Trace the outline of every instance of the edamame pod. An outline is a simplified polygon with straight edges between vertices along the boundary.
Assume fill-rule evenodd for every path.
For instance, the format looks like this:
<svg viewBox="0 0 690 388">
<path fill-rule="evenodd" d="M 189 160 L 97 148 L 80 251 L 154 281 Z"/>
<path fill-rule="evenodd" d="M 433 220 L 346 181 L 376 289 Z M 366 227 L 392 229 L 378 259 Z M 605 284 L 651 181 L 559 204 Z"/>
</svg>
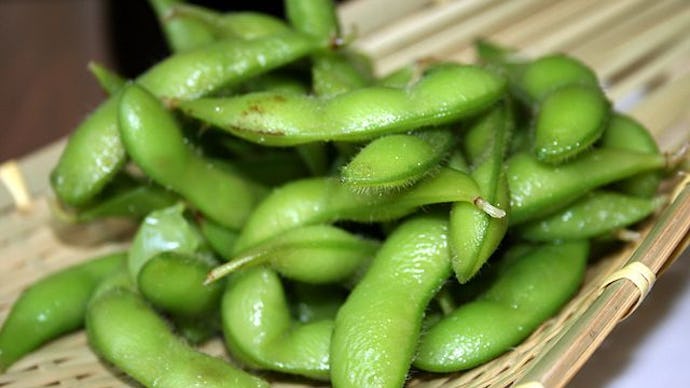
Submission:
<svg viewBox="0 0 690 388">
<path fill-rule="evenodd" d="M 304 33 L 310 35 L 323 39 L 332 40 L 340 36 L 340 29 L 334 2 L 329 0 L 284 0 L 286 16 L 290 23 L 295 29 Z M 327 41 L 322 43 L 328 43 Z"/>
<path fill-rule="evenodd" d="M 236 253 L 295 227 L 344 220 L 367 222 L 385 221 L 399 218 L 412 212 L 420 206 L 438 203 L 466 201 L 494 209 L 487 201 L 477 201 L 480 196 L 479 189 L 474 180 L 466 174 L 452 169 L 442 168 L 437 174 L 422 180 L 406 191 L 391 193 L 357 194 L 335 179 L 326 177 L 301 180 L 290 183 L 273 191 L 254 211 L 242 230 L 235 247 Z"/>
<path fill-rule="evenodd" d="M 516 83 L 517 95 L 527 102 L 530 105 L 538 104 L 549 94 L 555 90 L 564 86 L 574 84 L 598 88 L 598 80 L 596 74 L 586 65 L 574 57 L 560 53 L 543 56 L 524 65 L 520 70 Z"/>
<path fill-rule="evenodd" d="M 203 27 L 210 35 L 212 41 L 231 38 L 252 39 L 292 32 L 284 21 L 267 14 L 249 11 L 236 11 L 224 13 L 220 13 L 205 7 L 189 4 L 179 3 L 171 6 L 163 16 L 163 25 L 175 23 L 193 23 Z M 199 40 L 194 47 L 190 43 L 190 48 L 197 47 L 210 41 Z"/>
<path fill-rule="evenodd" d="M 507 173 L 511 199 L 511 212 L 510 223 L 514 225 L 546 215 L 566 206 L 592 189 L 623 179 L 642 172 L 663 169 L 667 163 L 664 155 L 647 154 L 627 150 L 608 148 L 595 148 L 572 160 L 557 166 L 540 163 L 535 157 L 526 152 L 517 153 L 507 160 Z"/>
<path fill-rule="evenodd" d="M 139 84 L 158 97 L 169 99 L 189 99 L 212 93 L 223 87 L 239 83 L 252 77 L 293 61 L 307 54 L 317 47 L 313 40 L 299 33 L 290 32 L 284 34 L 251 40 L 225 40 L 171 56 L 157 64 L 136 79 Z M 59 199 L 70 205 L 83 205 L 97 195 L 112 178 L 125 164 L 126 154 L 120 138 L 118 126 L 118 93 L 103 103 L 78 126 L 71 136 L 50 178 L 52 187 Z"/>
<path fill-rule="evenodd" d="M 212 387 L 269 387 L 267 382 L 235 367 L 225 361 L 195 350 L 174 335 L 169 328 L 169 324 L 156 314 L 148 304 L 128 286 L 113 286 L 97 294 L 89 303 L 86 318 L 86 328 L 90 346 L 103 358 L 145 386 L 151 387 L 156 386 L 188 388 L 197 386 Z"/>
<path fill-rule="evenodd" d="M 179 102 L 178 107 L 185 113 L 249 141 L 269 146 L 285 146 L 302 144 L 317 141 L 356 141 L 367 140 L 383 134 L 399 133 L 424 127 L 454 122 L 482 111 L 498 100 L 505 89 L 505 79 L 478 67 L 459 65 L 445 65 L 428 72 L 415 84 L 405 89 L 371 86 L 340 94 L 330 98 L 320 98 L 271 92 L 255 93 L 221 99 L 205 98 Z"/>
<path fill-rule="evenodd" d="M 240 176 L 221 169 L 199 155 L 187 144 L 173 115 L 165 109 L 161 102 L 145 89 L 132 83 L 124 90 L 120 100 L 119 117 L 121 138 L 128 153 L 139 167 L 155 182 L 180 194 L 207 217 L 226 227 L 237 229 L 241 227 L 262 194 L 262 189 L 257 185 Z"/>
<path fill-rule="evenodd" d="M 371 141 L 358 152 L 349 163 L 341 169 L 341 180 L 355 191 L 365 191 L 382 192 L 409 187 L 433 171 L 447 155 L 450 150 L 455 143 L 454 133 L 448 128 L 435 128 L 433 129 L 416 131 L 410 134 L 397 134 L 384 136 Z"/>
<path fill-rule="evenodd" d="M 75 222 L 87 222 L 102 218 L 119 217 L 139 219 L 144 217 L 154 210 L 165 208 L 173 205 L 180 200 L 178 196 L 158 186 L 150 184 L 136 184 L 132 186 L 121 187 L 113 187 L 113 192 L 107 188 L 93 205 L 71 209 L 66 209 L 62 215 Z"/>
<path fill-rule="evenodd" d="M 231 273 L 242 269 L 266 264 L 286 278 L 307 283 L 335 283 L 347 281 L 357 274 L 378 249 L 379 243 L 350 233 L 342 229 L 328 225 L 315 225 L 299 227 L 289 230 L 247 250 L 241 252 L 233 257 L 231 261 L 216 268 L 210 272 L 207 281 L 210 282 Z"/>
<path fill-rule="evenodd" d="M 331 379 L 334 387 L 402 387 L 404 383 L 415 353 L 426 306 L 451 274 L 451 268 L 447 237 L 447 221 L 441 216 L 420 216 L 405 222 L 392 233 L 382 246 L 361 281 L 355 286 L 336 316 L 331 347 Z"/>
<path fill-rule="evenodd" d="M 208 219 L 200 219 L 198 221 L 199 229 L 210 247 L 214 250 L 217 255 L 227 260 L 231 258 L 233 254 L 234 246 L 240 232 L 226 228 Z"/>
<path fill-rule="evenodd" d="M 0 330 L 0 372 L 4 371 L 26 354 L 58 336 L 82 327 L 88 301 L 98 284 L 123 264 L 126 254 L 119 252 L 88 260 L 49 275 L 35 283 L 24 291 L 13 305 Z"/>
<path fill-rule="evenodd" d="M 521 225 L 516 229 L 520 236 L 528 240 L 543 242 L 561 240 L 586 239 L 599 237 L 636 223 L 648 216 L 660 207 L 665 199 L 661 198 L 645 198 L 627 195 L 609 191 L 592 191 L 566 208 L 542 218 Z"/>
<path fill-rule="evenodd" d="M 654 138 L 649 131 L 632 117 L 622 113 L 616 112 L 612 116 L 600 142 L 602 147 L 626 149 L 653 154 L 660 154 L 659 148 Z M 664 173 L 658 170 L 639 174 L 616 183 L 616 188 L 626 193 L 643 197 L 651 197 L 656 193 L 663 178 Z"/>
<path fill-rule="evenodd" d="M 520 342 L 545 320 L 557 312 L 579 288 L 584 276 L 589 249 L 587 241 L 574 241 L 566 243 L 552 243 L 537 247 L 512 260 L 501 268 L 494 283 L 474 301 L 462 305 L 427 330 L 419 341 L 414 366 L 426 371 L 447 373 L 471 368 L 495 358 Z"/>
<path fill-rule="evenodd" d="M 588 149 L 600 138 L 606 127 L 608 121 L 610 106 L 602 91 L 598 88 L 579 84 L 570 84 L 558 88 L 546 95 L 542 100 L 537 111 L 535 121 L 534 153 L 539 161 L 550 163 L 560 163 Z"/>
<path fill-rule="evenodd" d="M 492 217 L 471 204 L 464 202 L 459 202 L 452 205 L 449 218 L 449 243 L 454 273 L 460 283 L 466 283 L 476 274 L 502 241 L 508 229 L 509 216 L 498 218 Z M 470 152 L 470 158 L 473 162 L 471 174 L 479 186 L 483 199 L 495 204 L 506 213 L 510 212 L 510 195 L 504 167 L 504 159 L 506 154 L 513 125 L 508 106 L 504 103 L 499 105 L 474 123 L 466 135 L 476 137 L 475 133 L 480 132 L 489 136 L 474 145 L 483 151 Z"/>
<path fill-rule="evenodd" d="M 91 61 L 88 65 L 88 69 L 94 76 L 103 90 L 110 95 L 115 93 L 123 87 L 128 82 L 124 78 L 97 62 Z"/>
<path fill-rule="evenodd" d="M 281 281 L 275 271 L 266 267 L 253 267 L 235 274 L 228 281 L 228 285 L 222 299 L 222 310 L 223 332 L 227 346 L 234 357 L 251 367 L 259 367 L 280 372 L 301 375 L 320 380 L 327 380 L 329 375 L 329 350 L 333 325 L 332 320 L 323 320 L 304 324 L 293 321 Z"/>
<path fill-rule="evenodd" d="M 188 18 L 176 18 L 171 16 L 174 12 L 175 7 L 181 4 L 184 4 L 182 0 L 148 0 L 149 4 L 156 14 L 165 37 L 169 48 L 174 52 L 180 52 L 195 48 L 214 41 L 215 37 L 209 27 L 201 21 Z"/>
<path fill-rule="evenodd" d="M 182 254 L 195 255 L 201 260 L 211 264 L 215 263 L 204 239 L 197 228 L 184 217 L 184 207 L 181 203 L 173 206 L 155 211 L 148 215 L 142 222 L 134 237 L 128 253 L 127 266 L 132 280 L 136 283 L 141 270 L 150 259 L 161 253 L 172 251 Z"/>
<path fill-rule="evenodd" d="M 211 284 L 203 283 L 206 276 L 213 267 L 210 263 L 200 260 L 192 255 L 179 253 L 175 251 L 166 251 L 155 255 L 146 262 L 139 272 L 137 282 L 140 292 L 152 305 L 161 310 L 179 317 L 195 317 L 202 320 L 212 316 L 212 312 L 218 308 L 220 299 L 223 289 L 223 281 Z"/>
</svg>

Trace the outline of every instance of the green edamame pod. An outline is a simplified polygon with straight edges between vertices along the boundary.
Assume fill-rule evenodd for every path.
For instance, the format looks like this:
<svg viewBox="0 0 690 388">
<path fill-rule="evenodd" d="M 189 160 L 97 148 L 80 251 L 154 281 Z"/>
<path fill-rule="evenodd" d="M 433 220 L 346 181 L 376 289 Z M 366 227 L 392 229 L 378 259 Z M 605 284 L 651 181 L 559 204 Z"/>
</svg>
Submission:
<svg viewBox="0 0 690 388">
<path fill-rule="evenodd" d="M 530 105 L 537 104 L 542 101 L 548 94 L 561 87 L 574 84 L 598 88 L 598 80 L 596 74 L 587 66 L 577 59 L 568 55 L 567 54 L 554 54 L 546 55 L 524 65 L 516 82 L 516 86 L 517 94 Z"/>
<path fill-rule="evenodd" d="M 267 14 L 249 11 L 239 11 L 220 13 L 205 7 L 189 4 L 179 3 L 172 6 L 164 16 L 163 23 L 183 22 L 201 25 L 211 34 L 212 40 L 218 40 L 231 38 L 252 39 L 292 32 L 284 21 Z M 200 41 L 197 47 L 204 42 Z"/>
<path fill-rule="evenodd" d="M 499 245 L 507 231 L 510 217 L 493 217 L 469 203 L 459 202 L 452 205 L 449 218 L 449 244 L 454 272 L 459 283 L 466 283 L 475 275 Z M 474 123 L 466 135 L 477 137 L 473 134 L 479 131 L 488 135 L 484 142 L 475 144 L 482 152 L 471 152 L 470 160 L 472 160 L 471 175 L 478 184 L 483 199 L 498 206 L 506 213 L 510 213 L 510 195 L 503 162 L 506 154 L 512 129 L 512 120 L 508 106 L 504 103 L 499 105 Z"/>
<path fill-rule="evenodd" d="M 222 310 L 223 332 L 227 346 L 234 357 L 251 367 L 259 367 L 280 372 L 300 375 L 319 380 L 327 380 L 329 375 L 329 351 L 334 322 L 330 320 L 322 320 L 304 324 L 293 321 L 281 281 L 276 272 L 266 267 L 254 267 L 238 273 L 231 278 L 222 299 Z"/>
<path fill-rule="evenodd" d="M 242 230 L 235 247 L 236 253 L 295 227 L 344 220 L 366 222 L 386 221 L 396 219 L 411 213 L 420 206 L 438 203 L 466 201 L 482 207 L 487 211 L 497 210 L 485 201 L 477 200 L 480 196 L 479 189 L 474 180 L 468 174 L 442 167 L 437 174 L 422 180 L 406 191 L 389 193 L 361 194 L 355 193 L 349 188 L 335 179 L 326 177 L 307 179 L 293 182 L 275 190 L 256 208 Z"/>
<path fill-rule="evenodd" d="M 125 253 L 118 252 L 85 261 L 44 277 L 25 290 L 14 303 L 0 330 L 0 372 L 3 372 L 23 356 L 47 342 L 61 335 L 82 327 L 88 301 L 99 282 L 124 264 Z"/>
<path fill-rule="evenodd" d="M 616 112 L 612 116 L 608 126 L 605 130 L 600 142 L 602 147 L 626 149 L 653 154 L 660 154 L 659 148 L 654 138 L 651 134 L 645 127 L 630 116 L 622 113 Z M 652 197 L 657 191 L 664 175 L 661 171 L 652 171 L 634 176 L 616 183 L 616 188 L 626 193 L 643 197 Z"/>
<path fill-rule="evenodd" d="M 337 16 L 334 2 L 330 0 L 285 0 L 284 2 L 287 19 L 296 30 L 315 37 L 323 41 L 320 43 L 324 46 L 332 45 L 332 42 L 340 36 L 340 28 Z"/>
<path fill-rule="evenodd" d="M 414 365 L 423 370 L 434 372 L 452 372 L 471 368 L 493 359 L 519 343 L 545 320 L 557 312 L 579 288 L 584 276 L 589 249 L 586 240 L 564 243 L 546 244 L 527 251 L 523 256 L 511 260 L 500 269 L 493 284 L 474 301 L 462 305 L 427 330 L 419 341 Z"/>
<path fill-rule="evenodd" d="M 366 191 L 371 190 L 375 192 L 405 188 L 415 183 L 433 171 L 447 155 L 455 142 L 455 136 L 449 128 L 437 128 L 420 131 L 416 131 L 410 134 L 399 134 L 389 135 L 373 140 L 358 152 L 349 163 L 341 169 L 341 178 L 345 184 L 357 191 Z"/>
<path fill-rule="evenodd" d="M 285 146 L 302 144 L 317 141 L 356 141 L 367 140 L 383 134 L 400 133 L 426 126 L 440 125 L 456 121 L 484 110 L 500 98 L 505 88 L 505 79 L 478 67 L 458 65 L 445 65 L 430 71 L 411 87 L 403 89 L 373 86 L 342 93 L 330 98 L 322 98 L 266 92 L 221 99 L 205 98 L 180 102 L 178 108 L 190 115 L 244 139 L 268 146 Z"/>
<path fill-rule="evenodd" d="M 167 322 L 157 315 L 144 300 L 127 286 L 111 286 L 99 293 L 90 301 L 86 316 L 86 328 L 90 346 L 103 358 L 145 386 L 158 386 L 187 388 L 196 386 L 213 387 L 269 387 L 267 382 L 235 367 L 225 361 L 195 350 L 172 333 Z"/>
<path fill-rule="evenodd" d="M 212 93 L 223 87 L 238 83 L 302 57 L 315 49 L 316 45 L 310 38 L 298 33 L 291 32 L 252 40 L 225 40 L 172 56 L 154 66 L 136 79 L 138 83 L 158 97 L 170 99 L 189 99 Z M 126 154 L 120 138 L 118 126 L 118 108 L 119 92 L 103 103 L 76 128 L 51 175 L 51 184 L 58 198 L 67 204 L 76 206 L 85 204 L 100 192 L 103 188 L 125 164 Z"/>
<path fill-rule="evenodd" d="M 214 41 L 215 37 L 209 27 L 201 21 L 188 18 L 176 18 L 171 16 L 176 6 L 184 2 L 181 0 L 148 0 L 149 4 L 156 14 L 158 18 L 169 48 L 174 52 L 180 52 L 195 48 Z"/>
<path fill-rule="evenodd" d="M 353 64 L 347 52 L 341 51 L 334 52 L 328 51 L 320 51 L 312 55 L 312 82 L 315 95 L 322 97 L 333 96 L 370 85 L 371 75 L 364 72 Z"/>
<path fill-rule="evenodd" d="M 143 220 L 132 241 L 127 261 L 127 267 L 131 276 L 136 285 L 141 270 L 150 259 L 161 253 L 172 251 L 182 254 L 195 255 L 198 259 L 211 264 L 215 263 L 203 237 L 195 226 L 184 217 L 184 207 L 181 203 L 173 206 L 155 211 L 150 214 Z"/>
<path fill-rule="evenodd" d="M 663 169 L 667 163 L 664 155 L 649 154 L 620 149 L 606 148 L 595 148 L 568 162 L 555 166 L 540 163 L 536 158 L 526 152 L 514 154 L 507 162 L 507 173 L 511 199 L 511 216 L 509 222 L 513 225 L 538 218 L 564 207 L 593 189 L 643 172 Z"/>
<path fill-rule="evenodd" d="M 441 216 L 422 216 L 407 221 L 397 228 L 384 243 L 361 281 L 357 283 L 336 317 L 331 346 L 331 380 L 334 387 L 402 387 L 414 357 L 426 306 L 451 274 L 451 267 L 447 239 L 447 221 Z"/>
<path fill-rule="evenodd" d="M 239 229 L 262 194 L 262 189 L 257 185 L 240 176 L 221 169 L 197 154 L 184 139 L 180 128 L 171 112 L 167 111 L 160 101 L 142 87 L 132 84 L 123 91 L 119 108 L 119 126 L 122 140 L 127 151 L 134 161 L 152 180 L 178 193 L 209 218 L 228 228 Z"/>
<path fill-rule="evenodd" d="M 231 229 L 226 228 L 208 219 L 202 219 L 198 221 L 199 229 L 210 247 L 215 251 L 217 255 L 227 260 L 231 258 L 233 254 L 235 242 L 238 238 L 239 232 Z"/>
<path fill-rule="evenodd" d="M 536 114 L 534 146 L 535 155 L 539 161 L 550 163 L 560 163 L 586 150 L 600 138 L 607 124 L 610 110 L 609 102 L 599 88 L 578 84 L 570 84 L 558 88 L 543 97 Z"/>
<path fill-rule="evenodd" d="M 247 250 L 241 252 L 234 256 L 232 260 L 216 268 L 209 273 L 208 281 L 213 281 L 230 273 L 246 268 L 266 264 L 286 278 L 307 283 L 334 283 L 347 281 L 357 274 L 374 254 L 380 244 L 376 241 L 357 236 L 337 227 L 326 225 L 316 225 L 299 227 L 289 230 Z"/>
<path fill-rule="evenodd" d="M 514 48 L 500 45 L 494 42 L 484 39 L 478 39 L 474 41 L 474 47 L 477 55 L 480 61 L 488 65 L 501 69 L 510 69 L 507 73 L 519 74 L 518 70 L 523 64 L 524 60 L 519 57 L 518 51 Z"/>
<path fill-rule="evenodd" d="M 139 219 L 144 217 L 152 211 L 174 205 L 179 199 L 176 195 L 158 186 L 150 184 L 140 184 L 135 186 L 117 189 L 113 193 L 109 193 L 92 205 L 73 209 L 68 209 L 65 215 L 70 219 L 76 222 L 87 222 L 102 218 L 117 217 L 121 217 Z"/>
<path fill-rule="evenodd" d="M 88 69 L 94 76 L 103 90 L 107 93 L 111 95 L 115 93 L 123 87 L 127 83 L 126 79 L 96 62 L 92 61 L 88 65 Z"/>
<path fill-rule="evenodd" d="M 203 317 L 210 314 L 218 308 L 221 295 L 223 282 L 209 284 L 203 283 L 208 273 L 214 266 L 210 263 L 200 260 L 192 255 L 179 253 L 174 251 L 166 251 L 155 255 L 146 262 L 139 272 L 137 282 L 141 293 L 154 307 L 177 316 L 192 317 Z"/>
<path fill-rule="evenodd" d="M 542 218 L 520 225 L 517 230 L 523 238 L 533 241 L 546 241 L 584 239 L 599 237 L 636 223 L 653 213 L 663 202 L 664 198 L 644 198 L 606 191 L 592 191 L 566 208 Z"/>
</svg>

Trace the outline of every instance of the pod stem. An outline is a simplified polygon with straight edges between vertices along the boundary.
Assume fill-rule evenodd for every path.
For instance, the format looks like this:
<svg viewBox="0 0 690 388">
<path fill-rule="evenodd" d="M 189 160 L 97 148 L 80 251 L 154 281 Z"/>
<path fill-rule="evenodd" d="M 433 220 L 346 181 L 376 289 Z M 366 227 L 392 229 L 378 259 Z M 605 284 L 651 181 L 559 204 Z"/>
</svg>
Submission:
<svg viewBox="0 0 690 388">
<path fill-rule="evenodd" d="M 215 281 L 232 273 L 240 269 L 255 263 L 255 262 L 259 261 L 262 255 L 260 254 L 252 254 L 248 255 L 244 255 L 234 259 L 212 269 L 208 274 L 204 282 L 204 285 L 208 285 Z"/>
<path fill-rule="evenodd" d="M 493 205 L 481 197 L 477 197 L 473 199 L 473 204 L 481 210 L 493 218 L 504 218 L 506 215 L 506 211 Z"/>
</svg>

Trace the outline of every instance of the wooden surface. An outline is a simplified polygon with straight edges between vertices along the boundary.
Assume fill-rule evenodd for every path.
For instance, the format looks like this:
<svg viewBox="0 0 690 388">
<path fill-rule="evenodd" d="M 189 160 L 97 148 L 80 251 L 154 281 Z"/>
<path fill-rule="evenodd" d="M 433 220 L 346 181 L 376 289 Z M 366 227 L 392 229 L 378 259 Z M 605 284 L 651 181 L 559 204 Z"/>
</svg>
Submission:
<svg viewBox="0 0 690 388">
<path fill-rule="evenodd" d="M 4 121 L 0 131 L 0 161 L 25 155 L 66 135 L 102 98 L 102 93 L 85 68 L 88 61 L 94 59 L 109 64 L 108 48 L 103 29 L 103 17 L 104 1 L 82 0 L 2 0 L 0 4 L 0 75 L 0 108 Z"/>
</svg>

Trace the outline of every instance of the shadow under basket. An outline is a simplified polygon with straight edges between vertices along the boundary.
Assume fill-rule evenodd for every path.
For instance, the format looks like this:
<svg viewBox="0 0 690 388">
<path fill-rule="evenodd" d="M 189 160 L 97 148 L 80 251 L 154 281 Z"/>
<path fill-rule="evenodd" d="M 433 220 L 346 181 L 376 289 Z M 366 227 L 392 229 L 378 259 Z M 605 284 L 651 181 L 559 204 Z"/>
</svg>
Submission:
<svg viewBox="0 0 690 388">
<path fill-rule="evenodd" d="M 657 1 L 531 0 L 508 1 L 355 0 L 342 3 L 339 9 L 344 30 L 357 36 L 356 45 L 374 59 L 376 71 L 382 74 L 412 61 L 429 57 L 474 63 L 473 42 L 479 36 L 519 49 L 529 58 L 556 51 L 571 54 L 595 69 L 616 109 L 630 114 L 649 128 L 664 152 L 672 152 L 686 145 L 690 137 L 690 116 L 687 103 L 690 99 L 690 3 L 682 0 Z M 544 323 L 521 344 L 494 360 L 474 369 L 452 374 L 413 373 L 407 383 L 411 387 L 558 387 L 566 384 L 619 322 L 633 313 L 661 273 L 686 249 L 690 240 L 690 178 L 682 172 L 662 184 L 671 201 L 638 229 L 640 237 L 616 252 L 591 263 L 582 289 L 558 314 Z M 63 140 L 18 160 L 5 162 L 0 168 L 0 177 L 6 189 L 0 189 L 0 320 L 4 321 L 11 306 L 22 290 L 42 276 L 95 255 L 125 248 L 132 224 L 114 222 L 98 223 L 79 230 L 77 238 L 55 221 L 51 207 L 52 196 L 47 177 L 65 145 Z M 32 387 L 55 386 L 108 387 L 135 385 L 130 380 L 103 364 L 88 347 L 84 332 L 76 332 L 50 343 L 20 360 L 0 377 L 0 387 Z M 214 340 L 201 347 L 205 352 L 227 358 L 222 341 Z M 296 381 L 274 381 L 275 386 L 309 386 Z"/>
</svg>

